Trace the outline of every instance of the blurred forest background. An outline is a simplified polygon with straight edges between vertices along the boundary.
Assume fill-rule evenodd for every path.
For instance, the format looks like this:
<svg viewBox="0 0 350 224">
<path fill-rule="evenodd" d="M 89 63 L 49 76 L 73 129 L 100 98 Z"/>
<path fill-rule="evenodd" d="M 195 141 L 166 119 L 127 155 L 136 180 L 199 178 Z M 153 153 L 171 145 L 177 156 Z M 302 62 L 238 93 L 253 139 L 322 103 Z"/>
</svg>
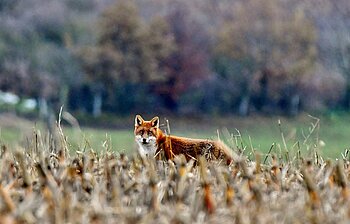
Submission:
<svg viewBox="0 0 350 224">
<path fill-rule="evenodd" d="M 52 112 L 57 113 L 61 105 L 74 114 L 88 114 L 96 117 L 106 114 L 124 115 L 138 113 L 190 115 L 201 113 L 210 115 L 237 114 L 244 116 L 251 114 L 271 114 L 296 115 L 302 111 L 321 111 L 338 110 L 349 111 L 350 105 L 350 0 L 178 0 L 137 0 L 133 1 L 95 0 L 0 0 L 0 91 L 18 96 L 17 106 L 26 99 L 32 99 L 37 113 L 46 114 Z M 21 113 L 21 107 L 16 107 L 16 112 Z"/>
</svg>

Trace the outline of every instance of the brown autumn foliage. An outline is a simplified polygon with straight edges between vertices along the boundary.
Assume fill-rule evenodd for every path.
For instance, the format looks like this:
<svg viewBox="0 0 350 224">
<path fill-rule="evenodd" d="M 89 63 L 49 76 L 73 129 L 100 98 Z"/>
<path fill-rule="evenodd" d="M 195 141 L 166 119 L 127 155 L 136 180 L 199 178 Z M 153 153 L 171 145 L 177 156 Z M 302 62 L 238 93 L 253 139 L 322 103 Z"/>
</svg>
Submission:
<svg viewBox="0 0 350 224">
<path fill-rule="evenodd" d="M 207 43 L 207 39 L 208 37 L 202 26 L 191 17 L 190 11 L 186 8 L 186 4 L 179 3 L 175 3 L 171 11 L 166 15 L 166 19 L 169 25 L 170 31 L 174 38 L 176 50 L 164 60 L 167 70 L 167 80 L 161 85 L 156 87 L 156 91 L 165 96 L 165 99 L 168 103 L 168 109 L 177 110 L 177 103 L 182 93 L 192 88 L 194 84 L 207 79 L 210 73 L 209 68 L 209 55 Z"/>
<path fill-rule="evenodd" d="M 287 92 L 289 88 L 293 88 L 297 95 L 297 88 L 301 79 L 304 77 L 313 66 L 316 55 L 316 32 L 312 23 L 306 16 L 304 10 L 297 8 L 289 9 L 283 2 L 276 0 L 262 1 L 251 0 L 247 1 L 237 1 L 231 17 L 225 21 L 218 35 L 217 45 L 215 49 L 217 55 L 223 56 L 244 65 L 246 72 L 238 71 L 230 76 L 239 76 L 242 80 L 246 80 L 244 88 L 247 95 L 256 94 L 267 99 L 259 99 L 263 104 L 268 103 L 276 104 L 282 101 L 284 97 L 292 98 L 293 93 L 282 96 Z"/>
<path fill-rule="evenodd" d="M 137 0 L 133 1 L 87 0 L 46 1 L 42 0 L 12 1 L 0 1 L 0 88 L 24 96 L 38 98 L 42 97 L 49 101 L 59 95 L 61 105 L 66 103 L 71 110 L 93 112 L 89 108 L 99 104 L 89 95 L 99 94 L 102 101 L 101 112 L 125 113 L 144 109 L 139 102 L 146 102 L 152 108 L 166 107 L 172 111 L 193 111 L 197 113 L 236 113 L 240 111 L 287 113 L 294 110 L 333 109 L 333 105 L 323 100 L 327 95 L 323 85 L 312 85 L 310 89 L 304 88 L 304 83 L 327 78 L 334 88 L 343 87 L 346 94 L 336 94 L 337 108 L 348 108 L 350 104 L 349 65 L 349 5 L 347 0 L 289 0 L 248 1 L 238 0 Z M 345 86 L 336 85 L 332 76 L 321 75 L 328 71 L 339 74 L 346 82 Z M 320 107 L 304 107 L 309 96 L 318 100 Z M 316 61 L 324 66 L 323 72 L 314 66 Z M 17 76 L 24 70 L 28 78 Z M 131 97 L 124 96 L 130 92 L 136 93 Z M 126 108 L 119 105 L 131 105 Z M 46 93 L 39 93 L 44 88 Z"/>
<path fill-rule="evenodd" d="M 30 65 L 24 61 L 7 61 L 2 71 L 0 71 L 0 89 L 4 91 L 12 92 L 19 95 L 30 96 L 34 96 L 38 98 L 42 98 L 51 99 L 56 98 L 58 88 L 55 78 L 45 73 L 36 73 L 35 75 L 31 75 L 32 69 Z"/>
</svg>

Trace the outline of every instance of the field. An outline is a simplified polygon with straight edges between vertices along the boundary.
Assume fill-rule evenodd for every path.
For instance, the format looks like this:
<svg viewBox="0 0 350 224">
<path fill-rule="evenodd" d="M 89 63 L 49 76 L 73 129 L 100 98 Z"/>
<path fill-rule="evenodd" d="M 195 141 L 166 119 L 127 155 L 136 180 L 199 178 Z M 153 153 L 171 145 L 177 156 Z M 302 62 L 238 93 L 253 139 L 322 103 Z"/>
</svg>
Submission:
<svg viewBox="0 0 350 224">
<path fill-rule="evenodd" d="M 63 132 L 59 127 L 53 138 L 49 138 L 44 131 L 28 131 L 32 133 L 21 143 L 9 143 L 16 140 L 19 129 L 8 126 L 2 131 L 3 141 L 10 142 L 1 146 L 0 157 L 0 223 L 348 223 L 350 219 L 350 194 L 349 190 L 350 164 L 348 151 L 344 152 L 342 159 L 336 161 L 324 159 L 319 155 L 322 147 L 327 148 L 328 144 L 320 144 L 317 138 L 318 118 L 305 118 L 311 127 L 305 126 L 304 135 L 294 133 L 290 126 L 297 123 L 282 119 L 281 126 L 268 129 L 263 122 L 255 123 L 256 130 L 250 129 L 252 142 L 257 141 L 262 147 L 267 147 L 268 153 L 257 152 L 251 145 L 248 137 L 241 138 L 238 132 L 231 136 L 224 131 L 220 134 L 230 143 L 236 155 L 233 163 L 227 166 L 218 161 L 208 162 L 203 158 L 198 158 L 197 167 L 192 161 L 186 162 L 183 157 L 177 157 L 174 162 L 156 161 L 152 159 L 142 159 L 130 152 L 128 139 L 133 140 L 130 131 L 108 131 L 84 130 L 83 134 L 77 129 L 65 128 Z M 265 143 L 273 132 L 279 140 L 272 148 L 270 143 Z M 186 121 L 188 133 L 194 135 L 190 128 L 200 128 Z M 300 143 L 293 146 L 288 138 L 300 138 Z M 128 155 L 122 154 L 113 149 L 124 147 Z M 260 131 L 265 134 L 261 137 L 254 137 Z M 16 118 L 18 122 L 25 126 L 25 121 Z M 280 128 L 288 131 L 281 135 Z M 210 135 L 211 129 L 203 134 Z M 104 132 L 110 133 L 105 136 Z"/>
</svg>

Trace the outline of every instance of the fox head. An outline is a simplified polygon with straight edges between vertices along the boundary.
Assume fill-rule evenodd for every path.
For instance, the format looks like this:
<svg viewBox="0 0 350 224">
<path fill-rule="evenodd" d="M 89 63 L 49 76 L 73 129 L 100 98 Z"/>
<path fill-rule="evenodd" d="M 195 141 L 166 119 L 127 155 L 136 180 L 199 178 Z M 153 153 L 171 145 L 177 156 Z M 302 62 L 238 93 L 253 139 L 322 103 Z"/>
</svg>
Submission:
<svg viewBox="0 0 350 224">
<path fill-rule="evenodd" d="M 139 152 L 141 156 L 152 155 L 152 157 L 155 153 L 157 148 L 157 134 L 159 126 L 159 118 L 155 117 L 149 121 L 145 121 L 140 115 L 136 115 L 135 120 L 135 130 L 134 128 L 135 139 L 139 147 L 138 148 Z"/>
</svg>

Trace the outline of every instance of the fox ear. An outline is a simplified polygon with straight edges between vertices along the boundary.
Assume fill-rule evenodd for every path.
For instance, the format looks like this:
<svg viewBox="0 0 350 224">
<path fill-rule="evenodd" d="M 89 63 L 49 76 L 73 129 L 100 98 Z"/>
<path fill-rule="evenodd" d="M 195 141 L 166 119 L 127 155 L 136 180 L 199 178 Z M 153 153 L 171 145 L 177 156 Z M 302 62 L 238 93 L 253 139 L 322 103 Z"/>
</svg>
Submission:
<svg viewBox="0 0 350 224">
<path fill-rule="evenodd" d="M 159 128 L 159 117 L 157 116 L 155 117 L 151 120 L 151 123 L 152 127 L 153 127 Z"/>
<path fill-rule="evenodd" d="M 143 118 L 139 115 L 136 115 L 135 120 L 135 126 L 139 126 L 142 125 L 143 121 L 144 122 Z"/>
</svg>

